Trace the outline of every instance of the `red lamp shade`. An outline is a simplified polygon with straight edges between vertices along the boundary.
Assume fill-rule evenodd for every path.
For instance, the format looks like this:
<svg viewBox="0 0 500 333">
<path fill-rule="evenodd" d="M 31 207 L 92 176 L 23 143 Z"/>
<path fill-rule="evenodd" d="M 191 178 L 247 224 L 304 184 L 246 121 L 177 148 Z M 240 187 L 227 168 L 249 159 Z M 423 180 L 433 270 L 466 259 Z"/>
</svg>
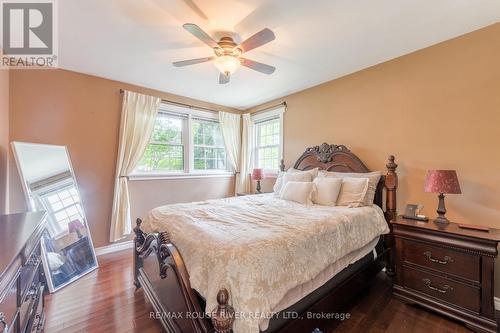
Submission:
<svg viewBox="0 0 500 333">
<path fill-rule="evenodd" d="M 261 180 L 265 178 L 264 175 L 263 169 L 259 168 L 254 168 L 252 172 L 251 177 L 252 180 Z"/>
<path fill-rule="evenodd" d="M 456 171 L 454 170 L 429 170 L 426 179 L 424 188 L 425 192 L 435 193 L 439 193 L 460 194 L 461 190 Z"/>
<path fill-rule="evenodd" d="M 75 232 L 80 229 L 84 227 L 84 225 L 78 220 L 74 220 L 68 223 L 68 229 L 69 233 Z"/>
</svg>

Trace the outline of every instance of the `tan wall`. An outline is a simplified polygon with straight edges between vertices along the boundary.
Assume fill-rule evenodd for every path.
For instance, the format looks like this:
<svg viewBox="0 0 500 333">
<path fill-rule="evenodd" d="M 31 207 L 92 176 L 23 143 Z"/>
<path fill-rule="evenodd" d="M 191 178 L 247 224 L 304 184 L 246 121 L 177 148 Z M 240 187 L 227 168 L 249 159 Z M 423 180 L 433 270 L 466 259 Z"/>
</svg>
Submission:
<svg viewBox="0 0 500 333">
<path fill-rule="evenodd" d="M 500 228 L 500 23 L 472 33 L 362 71 L 312 88 L 260 106 L 252 111 L 286 100 L 288 107 L 284 117 L 284 154 L 286 165 L 290 166 L 306 147 L 324 142 L 345 144 L 365 162 L 371 170 L 384 170 L 387 155 L 394 154 L 397 159 L 400 182 L 398 193 L 398 208 L 401 213 L 407 203 L 420 203 L 425 205 L 425 213 L 431 217 L 436 216 L 437 199 L 435 194 L 424 193 L 423 189 L 425 173 L 429 169 L 457 169 L 463 194 L 446 196 L 448 215 L 452 220 Z M 500 274 L 497 274 L 497 294 L 500 294 Z"/>
<path fill-rule="evenodd" d="M 8 185 L 8 162 L 9 140 L 9 70 L 0 70 L 0 214 L 5 214 L 8 210 L 8 193 L 7 189 Z"/>
<path fill-rule="evenodd" d="M 135 180 L 130 183 L 130 193 L 132 205 L 131 210 L 131 216 L 136 217 L 142 217 L 151 209 L 165 204 L 165 202 L 172 203 L 198 201 L 229 196 L 234 194 L 234 177 L 217 177 L 215 178 L 204 178 L 178 179 L 157 181 L 145 180 Z M 161 197 L 157 193 L 162 193 Z M 164 191 L 167 187 L 168 191 Z"/>
<path fill-rule="evenodd" d="M 119 128 L 121 105 L 120 88 L 151 94 L 167 99 L 220 110 L 233 111 L 219 106 L 182 97 L 129 85 L 119 82 L 63 70 L 13 70 L 10 74 L 10 140 L 67 145 L 69 150 L 82 196 L 94 242 L 97 247 L 108 244 Z M 142 213 L 154 205 L 164 204 L 173 201 L 188 201 L 207 197 L 196 193 L 199 188 L 197 180 L 131 182 L 132 205 L 137 198 L 140 207 L 132 207 L 133 213 Z M 205 193 L 215 198 L 233 195 L 232 179 L 228 178 L 203 179 L 203 188 L 213 188 L 210 193 Z M 22 211 L 26 209 L 18 175 L 12 162 L 10 179 L 11 211 Z"/>
</svg>

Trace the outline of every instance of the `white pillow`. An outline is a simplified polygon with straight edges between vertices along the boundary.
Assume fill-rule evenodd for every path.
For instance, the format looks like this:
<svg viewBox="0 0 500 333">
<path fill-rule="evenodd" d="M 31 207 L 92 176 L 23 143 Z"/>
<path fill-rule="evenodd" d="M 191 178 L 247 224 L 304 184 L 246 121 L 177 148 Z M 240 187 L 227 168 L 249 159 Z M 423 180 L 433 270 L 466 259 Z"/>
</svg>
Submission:
<svg viewBox="0 0 500 333">
<path fill-rule="evenodd" d="M 313 182 L 308 182 L 288 181 L 284 186 L 280 194 L 280 199 L 297 202 L 303 204 L 312 204 L 312 199 L 313 193 L 315 188 Z"/>
<path fill-rule="evenodd" d="M 337 206 L 360 207 L 365 206 L 365 199 L 368 188 L 369 180 L 368 178 L 364 178 L 344 177 L 342 180 L 342 186 L 337 201 Z"/>
<path fill-rule="evenodd" d="M 373 205 L 374 199 L 376 192 L 376 190 L 382 174 L 380 171 L 371 172 L 367 173 L 353 173 L 331 172 L 320 170 L 318 176 L 319 177 L 332 177 L 341 178 L 345 177 L 358 178 L 368 178 L 369 180 L 368 189 L 365 200 L 365 205 L 369 206 Z"/>
<path fill-rule="evenodd" d="M 47 255 L 48 262 L 50 270 L 53 271 L 57 271 L 60 267 L 64 265 L 65 261 L 63 256 L 61 254 L 53 252 L 48 252 Z"/>
<path fill-rule="evenodd" d="M 286 174 L 306 174 L 310 175 L 310 179 L 304 181 L 312 181 L 318 174 L 318 168 L 313 169 L 304 171 L 298 170 L 293 168 L 289 168 L 287 172 L 279 172 L 275 183 L 273 189 L 274 192 L 276 197 L 280 197 L 279 196 L 284 185 L 283 179 Z M 292 179 L 290 180 L 299 181 L 303 181 L 300 177 L 296 179 Z"/>
<path fill-rule="evenodd" d="M 335 206 L 338 197 L 341 189 L 342 183 L 342 178 L 324 177 L 318 177 L 313 180 L 313 182 L 315 185 L 315 191 L 313 195 L 313 203 L 320 205 L 331 206 Z"/>
</svg>

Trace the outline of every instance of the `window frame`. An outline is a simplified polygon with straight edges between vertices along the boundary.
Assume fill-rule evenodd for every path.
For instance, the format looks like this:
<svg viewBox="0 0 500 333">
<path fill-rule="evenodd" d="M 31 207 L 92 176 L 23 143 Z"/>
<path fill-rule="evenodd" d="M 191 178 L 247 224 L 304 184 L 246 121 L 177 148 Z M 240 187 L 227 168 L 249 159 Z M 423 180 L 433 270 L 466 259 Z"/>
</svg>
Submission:
<svg viewBox="0 0 500 333">
<path fill-rule="evenodd" d="M 278 160 L 279 164 L 283 158 L 284 136 L 284 114 L 286 109 L 285 105 L 281 105 L 275 108 L 257 113 L 251 116 L 251 118 L 253 125 L 253 168 L 256 168 L 258 165 L 258 157 L 257 150 L 260 148 L 257 146 L 258 140 L 258 125 L 266 122 L 274 120 L 279 119 L 280 129 L 280 133 L 279 137 L 280 139 L 278 152 L 279 152 Z M 277 170 L 264 169 L 264 173 L 269 177 L 277 177 L 279 170 L 279 166 Z"/>
<path fill-rule="evenodd" d="M 148 180 L 152 179 L 191 178 L 220 177 L 229 177 L 234 176 L 234 172 L 229 165 L 227 159 L 227 151 L 226 154 L 226 164 L 227 170 L 214 169 L 208 170 L 198 170 L 194 169 L 194 137 L 192 128 L 194 119 L 210 121 L 219 123 L 218 112 L 205 111 L 171 104 L 163 101 L 160 105 L 158 113 L 162 114 L 175 116 L 183 118 L 183 125 L 182 140 L 184 148 L 184 169 L 181 171 L 139 171 L 135 170 L 129 177 L 130 180 Z"/>
</svg>

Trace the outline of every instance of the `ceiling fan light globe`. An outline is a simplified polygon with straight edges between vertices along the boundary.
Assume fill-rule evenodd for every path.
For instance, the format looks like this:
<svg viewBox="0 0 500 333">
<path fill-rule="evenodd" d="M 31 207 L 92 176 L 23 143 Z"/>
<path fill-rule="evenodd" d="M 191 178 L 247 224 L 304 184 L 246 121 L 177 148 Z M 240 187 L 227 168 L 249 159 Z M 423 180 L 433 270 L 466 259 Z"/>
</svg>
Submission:
<svg viewBox="0 0 500 333">
<path fill-rule="evenodd" d="M 222 55 L 224 56 L 217 57 L 214 61 L 214 63 L 217 69 L 222 73 L 227 76 L 231 75 L 239 68 L 241 64 L 239 59 L 236 57 L 228 55 Z"/>
</svg>

